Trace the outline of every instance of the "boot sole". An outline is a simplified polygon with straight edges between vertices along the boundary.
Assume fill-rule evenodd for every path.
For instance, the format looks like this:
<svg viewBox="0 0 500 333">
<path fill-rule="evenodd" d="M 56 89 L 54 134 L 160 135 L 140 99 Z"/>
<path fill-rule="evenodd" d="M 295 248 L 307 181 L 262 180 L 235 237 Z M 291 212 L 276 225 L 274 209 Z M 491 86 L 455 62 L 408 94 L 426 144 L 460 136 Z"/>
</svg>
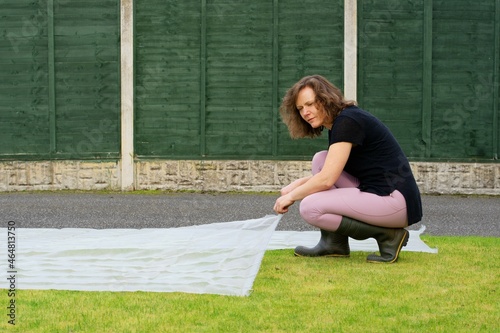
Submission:
<svg viewBox="0 0 500 333">
<path fill-rule="evenodd" d="M 406 229 L 405 231 L 404 229 L 405 233 L 403 237 L 400 242 L 394 258 L 390 261 L 383 261 L 371 260 L 367 259 L 367 262 L 372 263 L 382 263 L 380 264 L 392 263 L 396 262 L 398 260 L 400 251 L 401 251 L 402 247 L 406 246 L 409 239 L 409 233 Z"/>
<path fill-rule="evenodd" d="M 311 258 L 318 257 L 324 257 L 341 258 L 347 258 L 351 256 L 349 255 L 335 254 L 317 255 L 312 256 L 297 254 L 299 253 L 294 252 L 294 256 L 299 257 L 307 257 Z"/>
</svg>

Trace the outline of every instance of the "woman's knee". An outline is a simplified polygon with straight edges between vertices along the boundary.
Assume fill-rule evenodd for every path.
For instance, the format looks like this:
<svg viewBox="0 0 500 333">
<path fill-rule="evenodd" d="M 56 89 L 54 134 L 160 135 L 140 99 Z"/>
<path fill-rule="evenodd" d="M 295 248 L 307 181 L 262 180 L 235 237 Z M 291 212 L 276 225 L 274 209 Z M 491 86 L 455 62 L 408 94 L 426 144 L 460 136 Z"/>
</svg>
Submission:
<svg viewBox="0 0 500 333">
<path fill-rule="evenodd" d="M 300 202 L 299 211 L 301 216 L 305 221 L 314 226 L 316 226 L 317 223 L 322 214 L 320 211 L 319 207 L 315 203 L 319 202 L 310 197 L 312 196 L 309 196 L 305 198 Z"/>
<path fill-rule="evenodd" d="M 338 227 L 343 216 L 333 212 L 325 211 L 324 203 L 321 205 L 321 200 L 313 195 L 311 195 L 303 199 L 300 204 L 299 211 L 302 218 L 309 224 L 315 227 L 326 230 L 335 231 Z"/>
</svg>

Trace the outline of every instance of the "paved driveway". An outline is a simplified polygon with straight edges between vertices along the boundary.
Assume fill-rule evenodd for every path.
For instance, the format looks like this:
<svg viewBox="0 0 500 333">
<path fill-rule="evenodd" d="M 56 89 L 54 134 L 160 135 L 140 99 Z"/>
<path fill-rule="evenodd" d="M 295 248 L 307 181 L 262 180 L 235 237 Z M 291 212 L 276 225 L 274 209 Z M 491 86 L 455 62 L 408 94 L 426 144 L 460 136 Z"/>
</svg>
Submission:
<svg viewBox="0 0 500 333">
<path fill-rule="evenodd" d="M 175 193 L 147 194 L 99 193 L 44 192 L 30 193 L 17 192 L 15 193 L 0 193 L 0 222 L 5 227 L 9 220 L 15 220 L 17 227 L 42 228 L 167 228 L 209 223 L 233 221 L 257 218 L 273 213 L 272 208 L 277 195 L 267 194 L 221 194 Z M 424 208 L 424 220 L 411 229 L 415 229 L 422 223 L 427 227 L 425 234 L 436 235 L 471 235 L 500 237 L 500 197 L 425 196 L 422 197 Z M 279 223 L 278 230 L 314 230 L 299 217 L 297 202 Z"/>
</svg>

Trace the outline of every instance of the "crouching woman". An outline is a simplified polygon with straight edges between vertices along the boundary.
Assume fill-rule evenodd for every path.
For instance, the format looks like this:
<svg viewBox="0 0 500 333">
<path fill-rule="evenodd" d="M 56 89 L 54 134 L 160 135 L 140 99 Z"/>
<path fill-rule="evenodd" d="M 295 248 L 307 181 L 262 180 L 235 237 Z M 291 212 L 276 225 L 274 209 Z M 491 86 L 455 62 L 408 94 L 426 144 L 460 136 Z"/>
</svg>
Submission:
<svg viewBox="0 0 500 333">
<path fill-rule="evenodd" d="M 397 260 L 402 247 L 406 245 L 409 237 L 406 227 L 421 220 L 422 210 L 420 193 L 406 157 L 399 144 L 386 126 L 374 116 L 358 107 L 355 102 L 346 100 L 340 90 L 322 76 L 314 75 L 303 78 L 288 90 L 280 107 L 280 114 L 289 131 L 292 138 L 313 137 L 319 136 L 324 128 L 328 130 L 328 149 L 315 154 L 312 161 L 312 175 L 296 180 L 281 190 L 281 196 L 275 201 L 274 210 L 280 214 L 286 213 L 293 203 L 300 200 L 300 214 L 306 222 L 320 229 L 321 237 L 317 245 L 312 248 L 299 246 L 295 250 L 295 255 L 311 257 L 320 256 L 347 257 L 350 253 L 348 237 L 359 240 L 374 238 L 378 244 L 380 255 L 372 254 L 367 257 L 367 261 L 392 263 Z"/>
</svg>

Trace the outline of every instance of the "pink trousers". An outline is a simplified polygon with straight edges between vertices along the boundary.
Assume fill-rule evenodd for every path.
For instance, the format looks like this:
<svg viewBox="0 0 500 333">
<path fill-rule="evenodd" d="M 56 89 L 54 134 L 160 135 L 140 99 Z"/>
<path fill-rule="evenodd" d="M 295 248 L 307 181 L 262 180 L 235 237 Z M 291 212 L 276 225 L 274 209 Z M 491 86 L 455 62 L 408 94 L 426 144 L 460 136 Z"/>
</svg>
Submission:
<svg viewBox="0 0 500 333">
<path fill-rule="evenodd" d="M 407 216 L 406 203 L 402 194 L 396 190 L 387 196 L 381 196 L 374 194 L 360 191 L 357 187 L 360 184 L 357 178 L 343 171 L 341 175 L 335 184 L 330 190 L 318 192 L 308 196 L 303 199 L 300 204 L 300 213 L 303 219 L 313 226 L 326 230 L 335 231 L 339 227 L 342 217 L 345 216 L 370 224 L 378 226 L 394 228 L 402 228 L 407 226 Z M 312 173 L 316 175 L 322 168 L 326 159 L 327 151 L 321 151 L 314 155 L 312 162 Z"/>
</svg>

